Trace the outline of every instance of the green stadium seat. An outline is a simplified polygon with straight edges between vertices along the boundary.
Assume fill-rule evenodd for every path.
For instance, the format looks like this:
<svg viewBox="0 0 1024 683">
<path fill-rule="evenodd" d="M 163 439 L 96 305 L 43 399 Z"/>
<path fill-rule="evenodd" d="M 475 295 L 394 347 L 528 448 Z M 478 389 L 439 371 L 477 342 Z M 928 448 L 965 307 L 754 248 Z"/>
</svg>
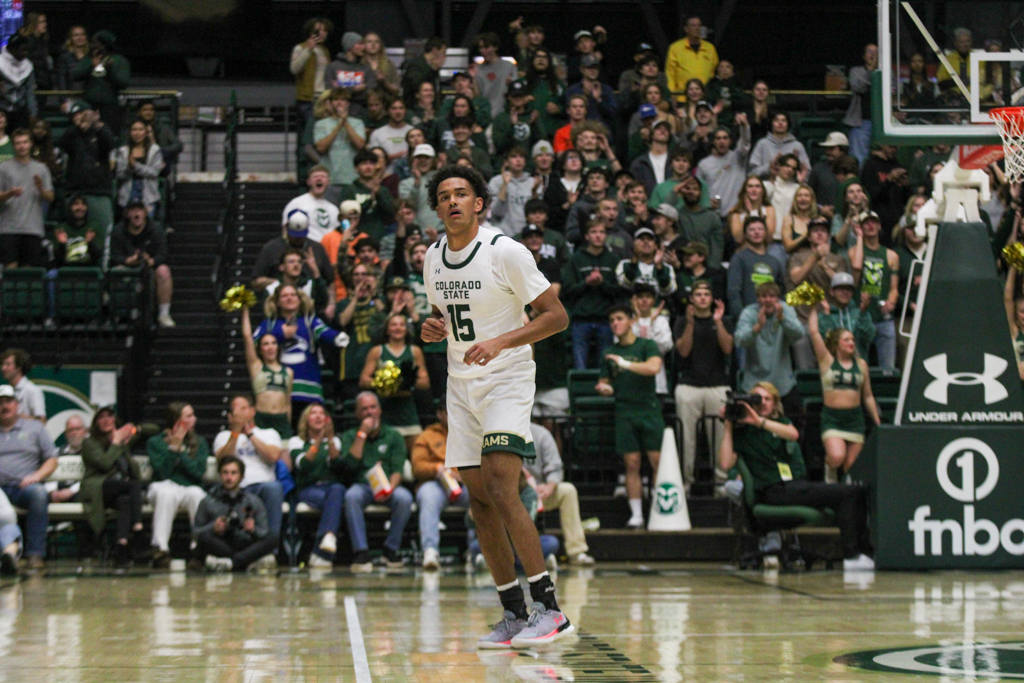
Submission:
<svg viewBox="0 0 1024 683">
<path fill-rule="evenodd" d="M 109 310 L 111 318 L 119 322 L 139 321 L 149 315 L 148 299 L 145 295 L 147 289 L 142 268 L 114 267 L 108 273 Z"/>
<path fill-rule="evenodd" d="M 63 321 L 85 321 L 98 319 L 102 312 L 104 289 L 104 276 L 101 268 L 65 267 L 57 270 L 55 305 L 57 319 Z"/>
<path fill-rule="evenodd" d="M 752 476 L 748 467 L 741 457 L 737 459 L 736 467 L 743 481 L 743 500 L 748 522 L 753 533 L 760 534 L 773 531 L 793 529 L 802 526 L 833 526 L 835 522 L 835 513 L 829 509 L 820 510 L 812 507 L 796 505 L 769 505 L 758 502 Z M 787 445 L 791 452 L 800 450 L 799 444 L 790 441 Z"/>
<path fill-rule="evenodd" d="M 0 281 L 0 315 L 5 322 L 37 322 L 46 317 L 48 301 L 44 268 L 18 268 L 5 270 Z"/>
</svg>

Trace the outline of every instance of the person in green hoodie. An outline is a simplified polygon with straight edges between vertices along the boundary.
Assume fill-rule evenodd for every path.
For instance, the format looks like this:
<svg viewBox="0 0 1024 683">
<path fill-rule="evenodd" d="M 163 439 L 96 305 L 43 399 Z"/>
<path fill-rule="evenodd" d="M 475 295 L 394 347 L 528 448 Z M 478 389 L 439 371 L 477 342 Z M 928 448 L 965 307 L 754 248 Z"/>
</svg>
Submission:
<svg viewBox="0 0 1024 683">
<path fill-rule="evenodd" d="M 206 439 L 195 432 L 196 416 L 192 406 L 183 402 L 172 402 L 167 406 L 165 430 L 147 440 L 147 451 L 153 472 L 153 480 L 147 491 L 148 502 L 153 506 L 153 532 L 151 545 L 156 549 L 153 559 L 153 568 L 166 569 L 170 567 L 169 541 L 175 517 L 179 511 L 186 511 L 191 525 L 206 493 L 202 485 L 211 453 Z"/>
<path fill-rule="evenodd" d="M 116 137 L 121 137 L 124 125 L 124 111 L 119 102 L 119 93 L 128 86 L 130 78 L 130 64 L 125 57 L 115 52 L 116 38 L 114 34 L 106 29 L 95 32 L 90 44 L 90 59 L 80 60 L 72 71 L 72 79 L 85 81 L 81 97 L 100 113 L 100 118 Z"/>
<path fill-rule="evenodd" d="M 626 292 L 617 284 L 615 273 L 619 258 L 605 246 L 606 230 L 603 221 L 593 220 L 586 225 L 585 246 L 575 252 L 563 270 L 563 296 L 570 309 L 574 368 L 587 369 L 591 341 L 596 337 L 598 350 L 603 349 L 611 345 L 612 337 L 607 316 L 609 307 L 626 296 Z"/>
<path fill-rule="evenodd" d="M 117 530 L 113 556 L 114 564 L 119 567 L 129 566 L 133 560 L 129 544 L 143 528 L 142 517 L 142 492 L 141 475 L 138 465 L 131 457 L 131 447 L 143 438 L 153 435 L 159 429 L 154 425 L 136 426 L 129 422 L 117 428 L 117 417 L 113 408 L 108 406 L 99 409 L 94 415 L 89 436 L 83 443 L 82 454 L 85 471 L 79 494 L 88 522 L 98 538 L 106 526 L 106 509 L 111 506 L 117 510 Z"/>
</svg>

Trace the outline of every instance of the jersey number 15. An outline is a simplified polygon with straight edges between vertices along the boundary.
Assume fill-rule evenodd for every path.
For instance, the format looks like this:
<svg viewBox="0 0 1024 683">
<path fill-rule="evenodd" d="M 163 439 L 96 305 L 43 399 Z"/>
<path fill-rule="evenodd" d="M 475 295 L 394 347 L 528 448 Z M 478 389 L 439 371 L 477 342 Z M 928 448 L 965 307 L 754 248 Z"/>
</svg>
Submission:
<svg viewBox="0 0 1024 683">
<path fill-rule="evenodd" d="M 468 316 L 470 308 L 468 304 L 449 304 L 447 308 L 453 329 L 452 332 L 456 342 L 469 342 L 475 340 L 475 333 L 472 320 Z"/>
</svg>

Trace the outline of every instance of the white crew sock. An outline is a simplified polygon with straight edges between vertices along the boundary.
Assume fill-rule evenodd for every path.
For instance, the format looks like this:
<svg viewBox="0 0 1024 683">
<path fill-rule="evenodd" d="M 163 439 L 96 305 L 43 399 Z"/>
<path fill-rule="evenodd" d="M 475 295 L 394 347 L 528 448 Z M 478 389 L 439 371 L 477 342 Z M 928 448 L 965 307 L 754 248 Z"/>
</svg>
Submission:
<svg viewBox="0 0 1024 683">
<path fill-rule="evenodd" d="M 631 511 L 631 515 L 632 519 L 642 519 L 642 500 L 638 498 L 639 499 L 633 499 L 629 499 L 629 503 Z"/>
<path fill-rule="evenodd" d="M 158 315 L 160 316 L 169 315 L 170 309 L 170 304 L 169 303 L 165 304 L 158 304 Z"/>
</svg>

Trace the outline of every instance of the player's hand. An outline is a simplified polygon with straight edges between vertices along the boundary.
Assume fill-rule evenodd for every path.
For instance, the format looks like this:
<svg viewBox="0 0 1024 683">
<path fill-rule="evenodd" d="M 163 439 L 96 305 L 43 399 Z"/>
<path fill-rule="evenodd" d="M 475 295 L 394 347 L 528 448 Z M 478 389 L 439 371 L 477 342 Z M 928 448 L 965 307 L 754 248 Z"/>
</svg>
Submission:
<svg viewBox="0 0 1024 683">
<path fill-rule="evenodd" d="M 440 317 L 429 317 L 424 322 L 421 331 L 421 337 L 424 342 L 439 342 L 445 340 L 448 335 L 444 319 Z"/>
<path fill-rule="evenodd" d="M 503 349 L 502 343 L 496 338 L 475 344 L 468 350 L 464 356 L 463 362 L 467 365 L 478 365 L 485 366 L 497 357 Z"/>
</svg>

